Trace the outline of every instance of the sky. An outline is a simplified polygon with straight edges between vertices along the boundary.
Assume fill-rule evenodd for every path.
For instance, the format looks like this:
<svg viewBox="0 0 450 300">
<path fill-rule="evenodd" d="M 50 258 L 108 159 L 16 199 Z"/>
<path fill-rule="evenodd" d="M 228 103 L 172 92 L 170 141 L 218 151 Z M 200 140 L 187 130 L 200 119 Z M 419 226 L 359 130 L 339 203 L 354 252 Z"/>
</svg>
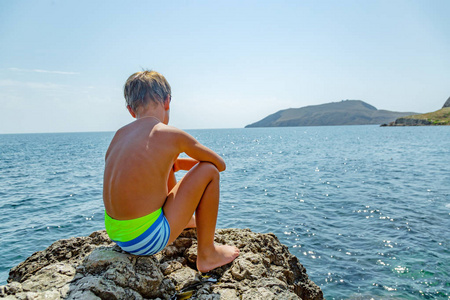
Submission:
<svg viewBox="0 0 450 300">
<path fill-rule="evenodd" d="M 425 113 L 440 109 L 450 94 L 450 0 L 325 1 L 154 1 L 24 1 L 2 0 L 0 4 L 0 133 L 114 131 L 134 120 L 126 111 L 122 88 L 129 75 L 143 69 L 152 69 L 163 74 L 172 86 L 171 125 L 184 129 L 241 128 L 279 110 L 353 99 L 363 100 L 379 109 Z"/>
</svg>

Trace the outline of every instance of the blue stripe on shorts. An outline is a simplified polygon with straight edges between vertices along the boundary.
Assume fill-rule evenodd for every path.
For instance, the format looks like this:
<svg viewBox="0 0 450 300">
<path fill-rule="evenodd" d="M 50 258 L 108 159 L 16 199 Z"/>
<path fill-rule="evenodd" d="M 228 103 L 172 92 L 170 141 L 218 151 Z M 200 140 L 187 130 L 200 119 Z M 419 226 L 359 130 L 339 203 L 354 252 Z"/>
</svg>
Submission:
<svg viewBox="0 0 450 300">
<path fill-rule="evenodd" d="M 132 240 L 127 242 L 113 241 L 120 246 L 120 248 L 129 253 L 136 255 L 152 255 L 157 253 L 164 249 L 168 242 L 170 234 L 170 227 L 168 222 L 163 212 L 162 212 L 156 221 L 143 233 L 139 236 Z"/>
</svg>

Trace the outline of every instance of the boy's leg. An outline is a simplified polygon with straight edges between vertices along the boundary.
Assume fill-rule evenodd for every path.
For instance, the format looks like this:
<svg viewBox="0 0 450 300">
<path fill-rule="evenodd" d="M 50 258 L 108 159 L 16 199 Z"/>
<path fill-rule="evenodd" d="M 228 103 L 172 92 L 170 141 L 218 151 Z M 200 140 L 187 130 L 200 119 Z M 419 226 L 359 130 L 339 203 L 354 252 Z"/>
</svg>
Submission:
<svg viewBox="0 0 450 300">
<path fill-rule="evenodd" d="M 171 191 L 176 186 L 177 182 L 176 178 L 175 173 L 172 169 L 169 174 L 168 185 L 168 190 Z M 185 228 L 195 228 L 196 226 L 195 217 L 193 214 L 191 218 Z"/>
<path fill-rule="evenodd" d="M 188 228 L 196 228 L 196 222 L 195 215 L 193 215 L 190 220 L 188 224 L 184 227 L 187 229 Z"/>
<path fill-rule="evenodd" d="M 214 246 L 214 235 L 219 203 L 219 173 L 216 167 L 209 163 L 201 162 L 190 170 L 176 185 L 169 194 L 163 209 L 171 229 L 171 234 L 169 240 L 169 244 L 175 240 L 188 223 L 195 210 L 196 214 L 196 219 L 198 243 L 198 254 L 197 267 L 200 271 L 205 272 L 233 261 L 239 255 L 239 250 L 235 247 L 223 245 L 224 246 Z"/>
<path fill-rule="evenodd" d="M 200 163 L 191 169 L 180 181 L 176 183 L 175 187 L 171 190 L 163 207 L 164 213 L 169 223 L 171 231 L 168 244 L 172 243 L 184 229 L 190 221 L 201 201 L 206 189 L 216 175 L 217 171 L 213 165 L 209 163 Z M 218 191 L 216 197 L 207 197 L 214 202 L 217 202 L 216 206 L 218 206 Z"/>
</svg>

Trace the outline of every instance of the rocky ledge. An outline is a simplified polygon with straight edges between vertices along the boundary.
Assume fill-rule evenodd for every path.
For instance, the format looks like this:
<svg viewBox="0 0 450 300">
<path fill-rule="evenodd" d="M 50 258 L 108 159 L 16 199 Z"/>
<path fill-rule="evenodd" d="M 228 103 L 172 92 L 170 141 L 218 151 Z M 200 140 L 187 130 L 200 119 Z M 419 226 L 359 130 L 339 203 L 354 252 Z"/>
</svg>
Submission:
<svg viewBox="0 0 450 300">
<path fill-rule="evenodd" d="M 255 233 L 247 229 L 220 229 L 216 231 L 216 243 L 236 245 L 240 250 L 240 255 L 234 262 L 205 274 L 199 273 L 196 269 L 197 240 L 195 229 L 184 231 L 176 241 L 161 252 L 153 256 L 136 256 L 125 253 L 110 240 L 104 231 L 97 231 L 86 237 L 79 237 L 57 241 L 45 250 L 35 253 L 10 271 L 8 284 L 0 287 L 0 298 L 15 299 L 173 299 L 323 299 L 323 294 L 320 288 L 309 279 L 305 269 L 294 255 L 290 254 L 287 247 L 281 244 L 275 235 Z"/>
<path fill-rule="evenodd" d="M 387 124 L 382 124 L 381 127 L 390 126 L 423 126 L 436 125 L 431 122 L 431 121 L 423 119 L 407 118 L 401 117 L 403 118 L 399 118 L 394 121 Z"/>
<path fill-rule="evenodd" d="M 433 112 L 423 114 L 406 116 L 405 117 L 401 117 L 390 123 L 381 125 L 382 127 L 389 126 L 421 126 L 444 125 L 450 125 L 450 96 L 441 109 Z"/>
</svg>

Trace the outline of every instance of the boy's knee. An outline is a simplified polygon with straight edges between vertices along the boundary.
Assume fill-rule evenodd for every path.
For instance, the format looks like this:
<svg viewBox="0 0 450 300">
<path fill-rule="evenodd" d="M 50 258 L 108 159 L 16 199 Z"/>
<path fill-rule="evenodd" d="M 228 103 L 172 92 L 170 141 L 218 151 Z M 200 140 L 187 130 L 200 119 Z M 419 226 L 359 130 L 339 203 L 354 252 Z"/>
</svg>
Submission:
<svg viewBox="0 0 450 300">
<path fill-rule="evenodd" d="M 199 165 L 199 167 L 203 169 L 206 173 L 207 171 L 209 175 L 213 177 L 220 177 L 219 172 L 216 166 L 213 164 L 209 162 L 200 162 Z"/>
</svg>

